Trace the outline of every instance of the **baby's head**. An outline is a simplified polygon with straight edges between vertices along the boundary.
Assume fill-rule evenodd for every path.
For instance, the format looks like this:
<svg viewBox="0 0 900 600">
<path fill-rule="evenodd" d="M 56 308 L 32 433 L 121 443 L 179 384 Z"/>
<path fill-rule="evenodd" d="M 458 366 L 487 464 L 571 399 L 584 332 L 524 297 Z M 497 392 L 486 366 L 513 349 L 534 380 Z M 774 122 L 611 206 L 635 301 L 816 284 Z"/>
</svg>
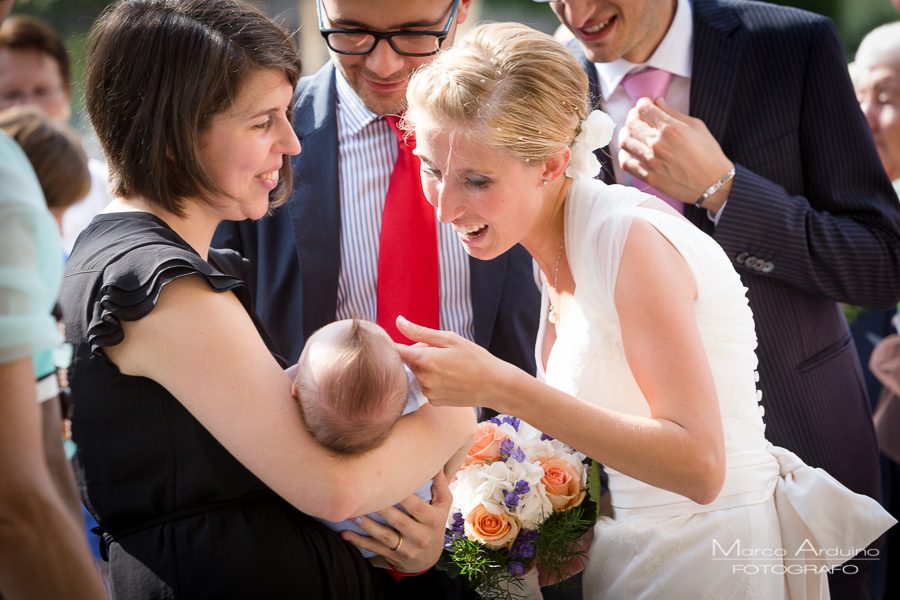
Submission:
<svg viewBox="0 0 900 600">
<path fill-rule="evenodd" d="M 339 454 L 356 455 L 378 447 L 387 437 L 405 408 L 409 391 L 409 383 L 405 368 L 392 340 L 382 328 L 372 322 L 355 319 L 348 319 L 329 324 L 314 333 L 308 340 L 300 357 L 292 391 L 300 406 L 304 424 L 316 441 Z"/>
</svg>

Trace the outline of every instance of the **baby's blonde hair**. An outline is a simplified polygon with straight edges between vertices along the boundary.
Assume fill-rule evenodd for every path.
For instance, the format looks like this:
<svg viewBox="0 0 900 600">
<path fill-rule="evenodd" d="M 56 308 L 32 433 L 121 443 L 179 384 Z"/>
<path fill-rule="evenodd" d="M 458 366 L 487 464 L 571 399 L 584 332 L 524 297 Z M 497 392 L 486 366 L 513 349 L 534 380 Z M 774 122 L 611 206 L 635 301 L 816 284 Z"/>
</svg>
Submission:
<svg viewBox="0 0 900 600">
<path fill-rule="evenodd" d="M 407 92 L 409 107 L 404 127 L 414 130 L 416 114 L 423 113 L 466 128 L 480 142 L 503 150 L 525 162 L 539 164 L 562 145 L 570 145 L 590 111 L 587 77 L 569 50 L 550 36 L 518 23 L 492 23 L 477 27 L 430 63 L 419 68 L 412 77 Z"/>
</svg>

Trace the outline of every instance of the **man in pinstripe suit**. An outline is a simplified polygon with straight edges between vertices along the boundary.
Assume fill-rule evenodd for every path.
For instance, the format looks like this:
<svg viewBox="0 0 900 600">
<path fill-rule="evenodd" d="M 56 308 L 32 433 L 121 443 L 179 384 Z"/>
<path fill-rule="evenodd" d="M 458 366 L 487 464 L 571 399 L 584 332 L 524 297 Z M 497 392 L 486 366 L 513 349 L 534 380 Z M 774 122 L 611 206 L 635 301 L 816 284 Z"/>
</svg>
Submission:
<svg viewBox="0 0 900 600">
<path fill-rule="evenodd" d="M 338 319 L 358 316 L 375 321 L 380 223 L 390 176 L 398 152 L 396 137 L 382 116 L 403 113 L 407 81 L 414 68 L 433 59 L 433 52 L 452 43 L 458 25 L 466 16 L 472 0 L 319 0 L 320 27 L 333 59 L 316 74 L 300 81 L 293 123 L 303 152 L 294 158 L 294 193 L 275 214 L 258 222 L 222 223 L 212 245 L 235 248 L 249 260 L 251 269 L 247 279 L 254 293 L 256 308 L 280 351 L 289 362 L 296 361 L 308 337 L 319 328 Z M 534 350 L 540 300 L 530 256 L 520 246 L 492 261 L 469 260 L 451 226 L 439 224 L 438 237 L 441 327 L 461 334 L 531 373 L 535 371 Z M 460 583 L 432 573 L 403 579 L 396 586 L 386 577 L 385 597 L 438 598 L 463 595 Z M 429 550 L 436 559 L 443 540 L 443 529 L 432 531 Z M 410 31 L 444 32 L 442 36 L 412 36 Z"/>
<path fill-rule="evenodd" d="M 855 98 L 834 24 L 823 17 L 788 8 L 741 0 L 560 0 L 550 5 L 562 23 L 575 35 L 570 47 L 582 62 L 598 106 L 610 113 L 622 131 L 603 157 L 605 181 L 631 184 L 636 177 L 683 204 L 685 216 L 716 239 L 731 258 L 746 287 L 757 325 L 760 383 L 769 440 L 792 450 L 812 466 L 822 467 L 853 490 L 879 499 L 880 483 L 878 456 L 861 370 L 839 302 L 884 309 L 900 301 L 900 211 Z M 655 103 L 643 97 L 635 104 L 620 85 L 624 76 L 649 66 L 673 73 L 667 93 Z M 867 563 L 862 563 L 859 575 L 830 577 L 833 598 L 866 598 Z M 721 178 L 726 181 L 705 199 L 701 209 L 694 205 Z"/>
</svg>

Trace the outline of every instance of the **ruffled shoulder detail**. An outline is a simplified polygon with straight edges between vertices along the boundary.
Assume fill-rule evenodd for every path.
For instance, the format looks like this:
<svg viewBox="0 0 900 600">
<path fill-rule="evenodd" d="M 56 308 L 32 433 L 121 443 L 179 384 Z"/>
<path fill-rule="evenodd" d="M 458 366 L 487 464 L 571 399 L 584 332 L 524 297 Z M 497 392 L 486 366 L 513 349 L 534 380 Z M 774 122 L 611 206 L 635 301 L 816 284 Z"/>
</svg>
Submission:
<svg viewBox="0 0 900 600">
<path fill-rule="evenodd" d="M 246 261 L 233 251 L 210 250 L 208 263 L 178 239 L 166 239 L 162 236 L 131 248 L 117 256 L 103 268 L 99 290 L 99 299 L 93 306 L 93 313 L 88 329 L 88 339 L 93 354 L 97 355 L 100 349 L 120 343 L 124 337 L 121 326 L 121 321 L 135 321 L 144 317 L 155 307 L 162 289 L 168 283 L 183 276 L 200 275 L 213 292 L 234 291 L 249 313 L 251 309 L 249 288 L 240 277 L 246 270 Z"/>
</svg>

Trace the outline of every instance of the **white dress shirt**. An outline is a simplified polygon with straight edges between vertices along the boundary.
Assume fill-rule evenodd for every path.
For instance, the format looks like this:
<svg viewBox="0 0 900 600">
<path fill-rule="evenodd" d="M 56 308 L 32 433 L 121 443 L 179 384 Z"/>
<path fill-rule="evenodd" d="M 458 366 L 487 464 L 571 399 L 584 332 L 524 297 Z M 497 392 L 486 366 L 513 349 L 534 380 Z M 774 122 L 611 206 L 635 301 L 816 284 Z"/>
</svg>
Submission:
<svg viewBox="0 0 900 600">
<path fill-rule="evenodd" d="M 599 79 L 604 109 L 617 125 L 610 148 L 616 181 L 624 185 L 633 185 L 633 177 L 622 169 L 618 161 L 619 143 L 619 132 L 626 120 L 629 110 L 634 107 L 634 102 L 621 85 L 622 79 L 631 72 L 638 72 L 647 67 L 654 67 L 672 73 L 672 79 L 665 97 L 671 107 L 685 114 L 690 114 L 690 94 L 693 47 L 693 22 L 691 1 L 678 0 L 673 20 L 665 36 L 648 61 L 636 64 L 623 58 L 607 63 L 595 63 Z M 716 214 L 706 213 L 716 224 L 725 210 L 726 201 Z"/>
<path fill-rule="evenodd" d="M 398 154 L 397 138 L 386 121 L 367 109 L 338 70 L 336 75 L 341 217 L 341 257 L 338 284 L 337 319 L 357 317 L 376 321 L 378 257 L 382 215 L 392 170 Z M 467 254 L 451 225 L 440 223 L 436 218 L 439 261 L 440 297 L 440 327 L 457 333 L 470 340 L 474 340 L 473 309 L 470 292 L 470 272 Z"/>
</svg>

